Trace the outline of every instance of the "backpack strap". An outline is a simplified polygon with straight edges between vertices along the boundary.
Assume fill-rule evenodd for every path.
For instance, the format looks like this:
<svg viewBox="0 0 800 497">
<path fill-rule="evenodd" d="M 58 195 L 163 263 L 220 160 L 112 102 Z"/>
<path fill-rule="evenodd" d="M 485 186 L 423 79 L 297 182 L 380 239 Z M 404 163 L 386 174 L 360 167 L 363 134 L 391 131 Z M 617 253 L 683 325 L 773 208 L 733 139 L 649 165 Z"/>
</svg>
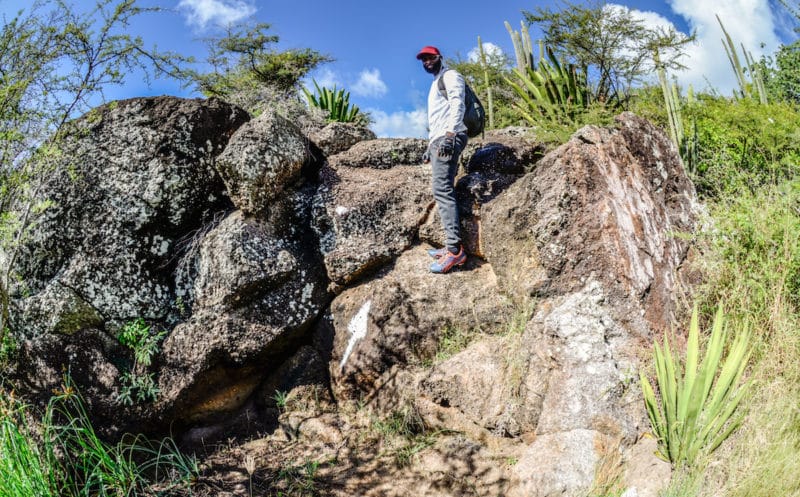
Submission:
<svg viewBox="0 0 800 497">
<path fill-rule="evenodd" d="M 448 68 L 443 72 L 442 73 L 438 80 L 438 88 L 439 92 L 446 100 L 448 99 L 444 80 L 444 74 L 451 69 Z"/>
</svg>

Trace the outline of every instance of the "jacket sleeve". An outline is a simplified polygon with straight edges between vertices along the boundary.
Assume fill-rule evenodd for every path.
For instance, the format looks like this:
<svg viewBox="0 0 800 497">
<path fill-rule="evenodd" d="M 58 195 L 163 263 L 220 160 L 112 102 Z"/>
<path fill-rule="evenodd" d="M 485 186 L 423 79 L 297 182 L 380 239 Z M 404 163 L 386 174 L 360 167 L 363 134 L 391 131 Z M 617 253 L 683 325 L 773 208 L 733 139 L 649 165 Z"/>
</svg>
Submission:
<svg viewBox="0 0 800 497">
<path fill-rule="evenodd" d="M 446 127 L 446 131 L 460 132 L 465 130 L 463 123 L 463 119 L 465 111 L 465 81 L 462 75 L 454 70 L 448 70 L 442 76 L 444 80 L 447 93 L 447 97 L 449 109 L 447 114 Z"/>
</svg>

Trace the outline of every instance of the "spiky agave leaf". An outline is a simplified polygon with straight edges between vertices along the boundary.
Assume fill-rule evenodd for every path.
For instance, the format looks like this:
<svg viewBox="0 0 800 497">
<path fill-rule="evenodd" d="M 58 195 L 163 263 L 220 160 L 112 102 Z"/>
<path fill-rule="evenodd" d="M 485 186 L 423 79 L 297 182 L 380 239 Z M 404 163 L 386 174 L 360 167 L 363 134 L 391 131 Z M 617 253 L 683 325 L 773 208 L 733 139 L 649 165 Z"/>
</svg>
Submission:
<svg viewBox="0 0 800 497">
<path fill-rule="evenodd" d="M 640 378 L 646 409 L 654 432 L 659 440 L 659 451 L 662 456 L 674 463 L 693 464 L 700 454 L 713 452 L 736 428 L 745 414 L 737 409 L 749 390 L 751 383 L 740 384 L 750 357 L 750 331 L 746 328 L 736 336 L 724 360 L 722 358 L 728 335 L 724 323 L 724 315 L 721 304 L 717 310 L 703 360 L 699 364 L 699 321 L 696 306 L 691 318 L 683 377 L 679 376 L 681 365 L 673 352 L 668 337 L 664 337 L 663 347 L 654 343 L 654 359 L 658 389 L 661 397 L 661 404 L 657 402 L 654 389 L 643 373 Z"/>
</svg>

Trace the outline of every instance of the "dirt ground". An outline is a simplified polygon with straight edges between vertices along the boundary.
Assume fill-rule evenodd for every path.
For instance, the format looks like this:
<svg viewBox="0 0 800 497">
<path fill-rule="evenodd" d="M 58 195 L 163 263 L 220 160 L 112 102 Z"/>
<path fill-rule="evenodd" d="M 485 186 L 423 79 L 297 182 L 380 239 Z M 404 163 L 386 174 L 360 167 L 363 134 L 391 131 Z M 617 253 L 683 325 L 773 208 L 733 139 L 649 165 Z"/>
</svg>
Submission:
<svg viewBox="0 0 800 497">
<path fill-rule="evenodd" d="M 517 460 L 517 444 L 510 440 L 494 443 L 492 449 L 461 432 L 438 430 L 424 424 L 419 414 L 409 407 L 381 416 L 366 407 L 350 403 L 335 410 L 328 406 L 310 410 L 286 410 L 280 414 L 278 426 L 273 432 L 251 440 L 231 440 L 204 447 L 204 453 L 197 454 L 201 462 L 199 478 L 192 488 L 192 495 L 223 497 L 245 496 L 274 497 L 280 496 L 395 497 L 412 495 L 429 497 L 472 496 L 503 496 L 508 492 L 510 470 Z"/>
</svg>

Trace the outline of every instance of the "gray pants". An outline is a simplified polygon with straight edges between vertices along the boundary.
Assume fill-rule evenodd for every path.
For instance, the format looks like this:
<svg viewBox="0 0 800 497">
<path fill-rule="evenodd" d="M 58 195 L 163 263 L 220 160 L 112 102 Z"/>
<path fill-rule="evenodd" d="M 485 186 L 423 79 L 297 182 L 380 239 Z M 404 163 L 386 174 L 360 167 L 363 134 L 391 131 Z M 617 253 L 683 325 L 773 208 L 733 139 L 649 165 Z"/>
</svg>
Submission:
<svg viewBox="0 0 800 497">
<path fill-rule="evenodd" d="M 438 153 L 439 145 L 444 137 L 435 139 L 429 146 L 432 169 L 432 189 L 442 223 L 445 234 L 445 244 L 448 249 L 458 250 L 461 243 L 459 218 L 454 185 L 454 181 L 458 170 L 458 159 L 467 142 L 467 135 L 459 132 L 455 137 L 454 154 L 446 161 L 439 157 Z"/>
</svg>

